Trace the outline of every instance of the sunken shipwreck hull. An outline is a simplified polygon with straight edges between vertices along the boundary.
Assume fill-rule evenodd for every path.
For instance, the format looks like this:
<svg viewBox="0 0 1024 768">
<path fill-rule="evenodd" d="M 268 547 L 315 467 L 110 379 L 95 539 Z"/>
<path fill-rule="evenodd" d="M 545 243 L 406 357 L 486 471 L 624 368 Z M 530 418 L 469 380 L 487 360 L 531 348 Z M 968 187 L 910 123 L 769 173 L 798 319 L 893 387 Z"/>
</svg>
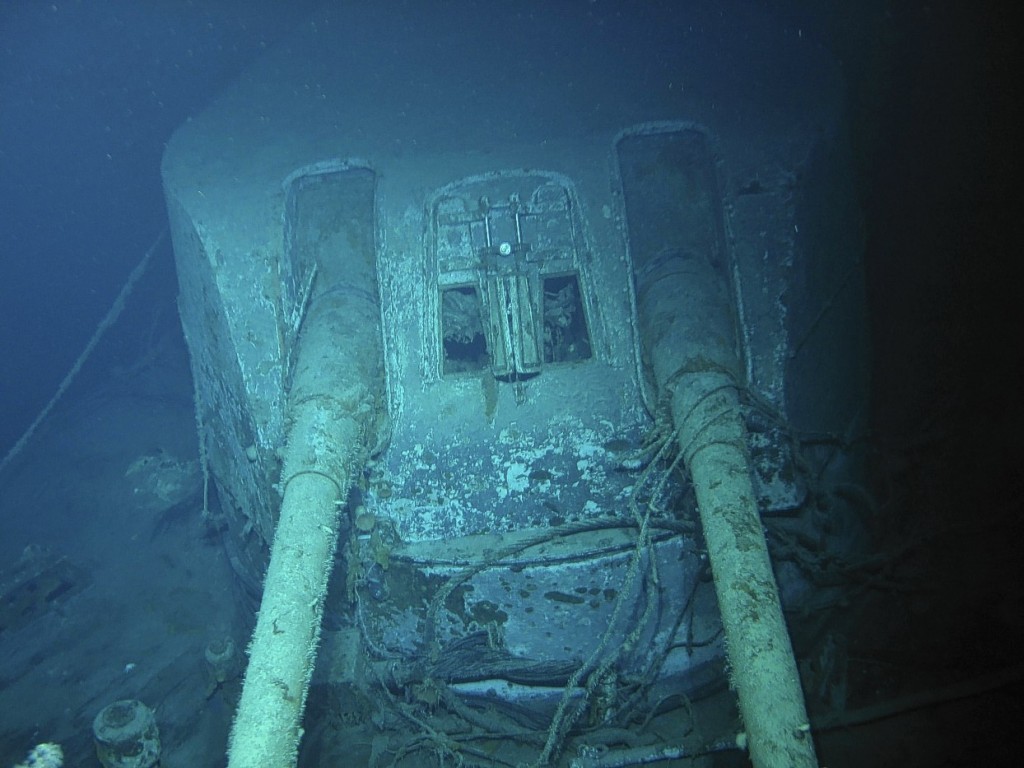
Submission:
<svg viewBox="0 0 1024 768">
<path fill-rule="evenodd" d="M 284 634 L 267 605 L 263 579 L 292 481 L 324 482 L 337 510 L 310 527 L 322 565 L 310 566 L 307 651 L 318 655 L 317 665 L 278 685 L 300 715 L 310 693 L 352 727 L 375 727 L 377 689 L 436 707 L 448 697 L 500 707 L 544 732 L 566 703 L 587 698 L 588 721 L 615 725 L 682 692 L 691 697 L 725 682 L 723 633 L 695 491 L 670 401 L 678 377 L 696 369 L 723 376 L 741 392 L 743 433 L 759 513 L 810 528 L 808 463 L 837 483 L 859 475 L 856 455 L 794 456 L 794 433 L 850 435 L 860 428 L 866 387 L 858 212 L 853 201 L 833 63 L 806 46 L 785 55 L 785 68 L 814 73 L 774 96 L 763 87 L 758 57 L 733 45 L 754 35 L 765 49 L 786 33 L 758 16 L 725 33 L 714 46 L 684 46 L 631 61 L 591 54 L 549 63 L 558 77 L 513 78 L 490 53 L 495 41 L 446 46 L 471 8 L 453 4 L 444 19 L 419 19 L 437 34 L 401 52 L 365 44 L 389 23 L 383 10 L 348 20 L 341 11 L 322 13 L 175 134 L 162 164 L 180 285 L 180 313 L 192 361 L 203 462 L 216 497 L 205 511 L 219 528 L 249 610 Z M 707 344 L 660 371 L 669 325 L 692 315 Z M 342 415 L 355 448 L 339 456 L 305 407 Z M 776 573 L 787 606 L 806 600 L 809 586 L 792 564 L 777 562 Z M 583 19 L 563 18 L 556 36 L 572 39 L 592 33 Z M 663 93 L 672 72 L 684 72 L 690 91 Z M 329 741 L 315 707 L 303 729 Z M 514 36 L 523 19 L 505 19 L 496 35 Z M 566 102 L 565 81 L 583 90 Z M 591 109 L 585 125 L 572 114 Z"/>
</svg>

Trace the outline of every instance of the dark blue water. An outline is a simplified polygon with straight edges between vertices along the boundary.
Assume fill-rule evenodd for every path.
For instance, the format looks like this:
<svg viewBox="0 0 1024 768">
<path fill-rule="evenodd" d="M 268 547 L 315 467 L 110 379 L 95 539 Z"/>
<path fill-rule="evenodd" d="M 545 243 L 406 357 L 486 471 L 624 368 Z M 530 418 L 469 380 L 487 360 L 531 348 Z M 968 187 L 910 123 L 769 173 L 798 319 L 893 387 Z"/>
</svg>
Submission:
<svg viewBox="0 0 1024 768">
<path fill-rule="evenodd" d="M 16 0 L 0 6 L 0 306 L 4 320 L 0 329 L 0 451 L 5 452 L 48 400 L 106 312 L 128 274 L 166 222 L 158 167 L 164 144 L 177 126 L 202 108 L 243 67 L 308 13 L 311 2 L 35 2 Z M 174 296 L 173 278 L 166 269 L 157 295 Z M 165 245 L 159 259 L 169 263 L 169 248 Z"/>
</svg>

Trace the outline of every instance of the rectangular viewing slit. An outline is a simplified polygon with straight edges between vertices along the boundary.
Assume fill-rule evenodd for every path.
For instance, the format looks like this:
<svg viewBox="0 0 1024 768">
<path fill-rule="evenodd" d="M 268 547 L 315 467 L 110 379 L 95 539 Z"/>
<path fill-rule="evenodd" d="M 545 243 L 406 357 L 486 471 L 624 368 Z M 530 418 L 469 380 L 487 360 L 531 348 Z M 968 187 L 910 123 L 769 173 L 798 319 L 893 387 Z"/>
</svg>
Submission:
<svg viewBox="0 0 1024 768">
<path fill-rule="evenodd" d="M 474 286 L 460 286 L 441 289 L 441 328 L 443 368 L 443 374 L 448 374 L 481 370 L 487 367 L 489 363 L 488 351 L 481 316 L 481 302 L 479 293 Z"/>
<path fill-rule="evenodd" d="M 588 359 L 592 356 L 590 339 L 577 274 L 557 276 L 544 276 L 543 284 L 544 362 L 549 363 L 573 362 Z"/>
</svg>

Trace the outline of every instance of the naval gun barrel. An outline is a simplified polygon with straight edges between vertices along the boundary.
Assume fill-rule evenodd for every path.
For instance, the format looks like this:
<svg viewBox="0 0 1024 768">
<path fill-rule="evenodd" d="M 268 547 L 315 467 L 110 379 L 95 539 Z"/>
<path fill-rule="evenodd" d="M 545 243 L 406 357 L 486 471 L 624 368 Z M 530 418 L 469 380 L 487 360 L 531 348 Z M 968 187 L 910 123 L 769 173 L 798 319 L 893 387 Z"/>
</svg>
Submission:
<svg viewBox="0 0 1024 768">
<path fill-rule="evenodd" d="M 660 402 L 668 404 L 686 465 L 692 477 L 725 633 L 732 686 L 736 689 L 751 759 L 756 768 L 814 768 L 817 764 L 801 686 L 756 503 L 737 382 L 742 379 L 735 320 L 724 264 L 715 264 L 709 254 L 674 247 L 635 264 L 639 332 Z"/>
<path fill-rule="evenodd" d="M 302 732 L 301 722 L 317 652 L 327 585 L 339 537 L 349 522 L 340 512 L 350 489 L 380 439 L 385 405 L 379 298 L 372 244 L 361 251 L 309 245 L 320 252 L 303 254 L 317 263 L 317 288 L 309 304 L 300 335 L 289 401 L 287 439 L 281 479 L 283 502 L 273 541 L 259 614 L 249 650 L 249 662 L 229 744 L 229 768 L 285 768 L 295 765 Z"/>
</svg>

